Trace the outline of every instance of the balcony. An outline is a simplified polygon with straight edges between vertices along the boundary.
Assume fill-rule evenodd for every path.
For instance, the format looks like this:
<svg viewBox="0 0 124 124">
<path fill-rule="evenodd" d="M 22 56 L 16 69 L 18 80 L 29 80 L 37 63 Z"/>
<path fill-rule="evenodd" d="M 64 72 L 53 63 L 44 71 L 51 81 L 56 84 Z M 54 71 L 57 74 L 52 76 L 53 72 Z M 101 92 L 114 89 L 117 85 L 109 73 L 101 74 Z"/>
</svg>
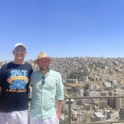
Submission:
<svg viewBox="0 0 124 124">
<path fill-rule="evenodd" d="M 103 99 L 113 99 L 120 100 L 124 100 L 124 96 L 99 96 L 93 97 L 86 96 L 82 97 L 66 97 L 65 100 L 66 101 L 68 102 L 66 103 L 68 107 L 68 114 L 65 116 L 68 118 L 63 117 L 63 121 L 61 121 L 61 124 L 104 124 L 102 123 L 107 124 L 124 124 L 124 120 L 119 119 L 121 118 L 107 119 L 104 120 L 100 119 L 102 120 L 96 121 L 91 121 L 89 116 L 89 121 L 87 118 L 87 121 L 83 121 L 82 119 L 82 115 L 81 117 L 77 112 L 77 117 L 76 121 L 73 121 L 72 116 L 73 112 L 72 114 L 72 108 L 71 110 L 72 106 L 72 100 L 85 100 L 83 99 L 87 100 L 85 99 L 92 101 L 92 100 Z M 63 114 L 64 116 L 66 115 L 64 114 Z M 102 118 L 102 116 L 100 117 Z M 118 111 L 119 113 L 119 110 Z M 90 117 L 90 114 L 89 115 Z"/>
</svg>

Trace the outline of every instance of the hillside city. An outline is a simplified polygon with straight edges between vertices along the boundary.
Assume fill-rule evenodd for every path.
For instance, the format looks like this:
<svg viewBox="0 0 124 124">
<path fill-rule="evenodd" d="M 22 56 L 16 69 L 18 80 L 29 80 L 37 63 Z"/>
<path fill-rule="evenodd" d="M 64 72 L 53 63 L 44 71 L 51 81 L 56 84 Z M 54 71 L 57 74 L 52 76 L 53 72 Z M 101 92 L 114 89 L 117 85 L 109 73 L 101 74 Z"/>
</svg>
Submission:
<svg viewBox="0 0 124 124">
<path fill-rule="evenodd" d="M 64 58 L 54 58 L 54 61 L 52 65 L 50 65 L 50 68 L 59 72 L 62 76 L 64 87 L 65 98 L 69 97 L 73 97 L 94 96 L 124 96 L 124 58 L 120 58 L 120 57 L 116 58 L 92 57 L 66 57 Z M 124 98 L 100 98 L 98 99 L 76 99 L 78 100 L 72 99 L 71 102 L 71 123 L 87 122 L 106 121 L 104 122 L 110 121 L 123 120 L 124 118 Z M 65 99 L 64 104 L 63 102 L 63 107 L 61 120 L 66 122 L 68 121 L 69 112 L 68 105 L 68 99 Z M 31 64 L 33 68 L 34 71 L 38 70 L 39 67 L 35 64 L 34 65 L 33 60 L 26 61 Z M 9 62 L 7 61 L 3 62 L 0 62 L 0 67 L 4 64 Z M 31 97 L 31 86 L 30 89 L 29 97 Z"/>
</svg>

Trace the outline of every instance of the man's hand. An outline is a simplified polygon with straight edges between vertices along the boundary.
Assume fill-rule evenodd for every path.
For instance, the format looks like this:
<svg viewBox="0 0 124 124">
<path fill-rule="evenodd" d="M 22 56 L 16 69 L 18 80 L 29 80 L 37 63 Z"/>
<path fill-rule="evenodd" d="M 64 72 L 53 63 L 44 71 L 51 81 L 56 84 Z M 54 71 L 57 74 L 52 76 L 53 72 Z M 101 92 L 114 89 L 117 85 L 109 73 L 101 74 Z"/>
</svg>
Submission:
<svg viewBox="0 0 124 124">
<path fill-rule="evenodd" d="M 56 113 L 59 120 L 61 117 L 61 112 L 57 111 Z"/>
<path fill-rule="evenodd" d="M 62 105 L 63 101 L 64 100 L 58 100 L 58 109 L 56 113 L 59 120 L 61 117 Z"/>
</svg>

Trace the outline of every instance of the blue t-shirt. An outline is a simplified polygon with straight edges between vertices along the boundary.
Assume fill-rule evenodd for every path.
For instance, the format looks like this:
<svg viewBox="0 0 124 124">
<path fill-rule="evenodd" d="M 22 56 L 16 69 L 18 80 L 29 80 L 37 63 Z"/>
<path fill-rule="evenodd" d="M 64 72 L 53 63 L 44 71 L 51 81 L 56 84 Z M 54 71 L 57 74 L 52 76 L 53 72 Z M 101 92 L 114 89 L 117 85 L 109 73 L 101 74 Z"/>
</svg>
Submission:
<svg viewBox="0 0 124 124">
<path fill-rule="evenodd" d="M 5 64 L 1 67 L 0 72 L 0 86 L 2 89 L 1 93 L 0 94 L 0 112 L 5 112 L 20 111 L 27 110 L 28 108 L 28 92 L 29 82 L 29 78 L 33 71 L 32 67 L 29 63 L 21 64 L 15 64 L 12 62 Z"/>
</svg>

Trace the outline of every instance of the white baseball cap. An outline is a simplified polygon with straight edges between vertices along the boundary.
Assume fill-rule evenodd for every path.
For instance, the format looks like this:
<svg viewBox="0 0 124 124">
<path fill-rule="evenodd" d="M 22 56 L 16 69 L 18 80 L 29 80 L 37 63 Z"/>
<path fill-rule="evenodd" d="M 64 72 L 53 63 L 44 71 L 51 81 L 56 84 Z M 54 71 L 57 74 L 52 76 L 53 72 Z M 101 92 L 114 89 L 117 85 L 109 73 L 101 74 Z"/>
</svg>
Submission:
<svg viewBox="0 0 124 124">
<path fill-rule="evenodd" d="M 15 48 L 14 49 L 19 46 L 21 46 L 25 48 L 26 50 L 26 46 L 22 43 L 17 43 L 16 45 L 15 43 Z"/>
</svg>

